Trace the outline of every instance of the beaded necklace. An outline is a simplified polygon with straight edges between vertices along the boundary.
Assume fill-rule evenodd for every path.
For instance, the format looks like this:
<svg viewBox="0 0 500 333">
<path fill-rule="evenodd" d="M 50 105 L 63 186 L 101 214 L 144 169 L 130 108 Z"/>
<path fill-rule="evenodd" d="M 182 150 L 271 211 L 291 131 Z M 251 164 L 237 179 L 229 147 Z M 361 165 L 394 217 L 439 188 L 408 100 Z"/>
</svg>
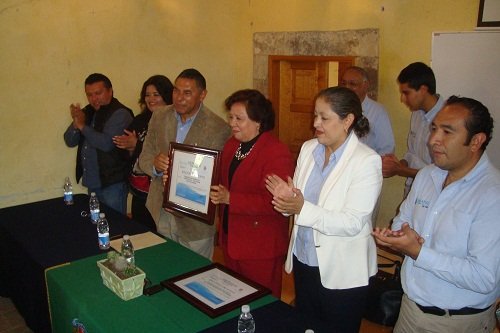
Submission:
<svg viewBox="0 0 500 333">
<path fill-rule="evenodd" d="M 239 146 L 236 151 L 234 155 L 234 159 L 239 162 L 246 158 L 249 155 L 256 143 L 261 134 L 260 132 L 258 135 L 251 140 L 246 142 L 240 142 Z"/>
<path fill-rule="evenodd" d="M 240 161 L 244 159 L 249 155 L 253 148 L 255 144 L 255 142 L 246 153 L 242 153 L 241 151 L 242 147 L 242 143 L 240 143 L 240 144 L 234 155 L 237 160 Z"/>
</svg>

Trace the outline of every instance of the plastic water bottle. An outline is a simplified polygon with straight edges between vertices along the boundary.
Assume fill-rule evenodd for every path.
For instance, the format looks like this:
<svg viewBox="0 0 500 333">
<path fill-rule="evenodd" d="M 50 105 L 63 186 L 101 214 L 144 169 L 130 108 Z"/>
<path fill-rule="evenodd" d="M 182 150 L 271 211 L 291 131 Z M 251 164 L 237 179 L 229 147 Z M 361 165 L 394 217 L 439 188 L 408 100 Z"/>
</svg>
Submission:
<svg viewBox="0 0 500 333">
<path fill-rule="evenodd" d="M 92 192 L 89 201 L 90 219 L 93 224 L 97 224 L 100 214 L 99 202 L 95 192 Z"/>
<path fill-rule="evenodd" d="M 124 235 L 121 247 L 121 255 L 125 258 L 128 263 L 134 266 L 135 264 L 134 250 L 133 245 L 130 239 L 129 235 Z"/>
<path fill-rule="evenodd" d="M 250 314 L 250 309 L 249 305 L 243 305 L 241 308 L 241 313 L 238 320 L 238 333 L 254 333 L 255 331 L 255 322 L 251 313 Z"/>
<path fill-rule="evenodd" d="M 69 177 L 67 177 L 65 178 L 64 189 L 64 201 L 66 205 L 73 205 L 74 203 L 73 198 L 73 194 L 72 185 L 70 180 Z"/>
<path fill-rule="evenodd" d="M 97 221 L 97 226 L 98 240 L 99 248 L 103 250 L 108 249 L 109 249 L 110 245 L 109 228 L 109 226 L 104 213 L 100 213 L 98 223 Z"/>
</svg>

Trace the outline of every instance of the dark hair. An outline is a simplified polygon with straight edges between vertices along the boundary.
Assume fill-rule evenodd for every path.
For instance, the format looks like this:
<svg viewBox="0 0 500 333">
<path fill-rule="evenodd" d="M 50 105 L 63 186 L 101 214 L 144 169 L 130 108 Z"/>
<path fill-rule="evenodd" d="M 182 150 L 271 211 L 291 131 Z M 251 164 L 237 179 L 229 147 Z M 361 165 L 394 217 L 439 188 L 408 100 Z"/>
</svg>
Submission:
<svg viewBox="0 0 500 333">
<path fill-rule="evenodd" d="M 260 91 L 252 89 L 243 89 L 235 92 L 225 100 L 225 108 L 229 111 L 232 105 L 236 103 L 240 103 L 244 104 L 249 118 L 254 121 L 260 124 L 259 131 L 260 133 L 274 129 L 275 121 L 275 115 L 271 101 L 266 98 Z"/>
<path fill-rule="evenodd" d="M 419 90 L 422 85 L 427 86 L 429 93 L 433 95 L 436 93 L 436 80 L 433 71 L 430 67 L 425 64 L 421 62 L 416 62 L 409 65 L 402 70 L 399 75 L 397 79 L 399 83 L 407 83 L 412 89 Z"/>
<path fill-rule="evenodd" d="M 193 68 L 183 70 L 177 77 L 176 80 L 180 78 L 193 79 L 196 83 L 197 87 L 203 90 L 207 89 L 206 88 L 206 81 L 203 75 L 197 70 Z"/>
<path fill-rule="evenodd" d="M 370 130 L 368 119 L 362 114 L 362 108 L 360 100 L 356 93 L 354 93 L 350 88 L 340 87 L 333 87 L 327 88 L 319 92 L 315 100 L 322 98 L 330 106 L 331 110 L 337 114 L 340 119 L 345 119 L 350 114 L 354 114 L 354 120 L 349 129 L 349 134 L 353 129 L 358 137 L 364 137 Z"/>
<path fill-rule="evenodd" d="M 148 86 L 153 85 L 157 90 L 163 100 L 167 105 L 172 104 L 172 99 L 173 85 L 167 77 L 163 75 L 154 75 L 149 78 L 145 81 L 143 85 L 140 93 L 139 104 L 142 110 L 146 110 L 147 108 L 146 101 L 145 103 L 146 90 Z"/>
<path fill-rule="evenodd" d="M 102 74 L 98 73 L 92 73 L 94 74 L 90 74 L 85 80 L 85 85 L 90 85 L 99 82 L 103 82 L 105 87 L 109 89 L 112 88 L 112 84 L 109 78 L 106 76 Z"/>
<path fill-rule="evenodd" d="M 465 121 L 465 127 L 468 132 L 468 136 L 465 145 L 469 145 L 474 135 L 480 133 L 484 133 L 486 136 L 486 140 L 479 149 L 485 150 L 492 137 L 493 125 L 494 121 L 486 107 L 480 102 L 474 99 L 465 97 L 461 97 L 453 95 L 446 100 L 445 106 L 456 105 L 460 105 L 468 109 L 469 115 Z"/>
</svg>

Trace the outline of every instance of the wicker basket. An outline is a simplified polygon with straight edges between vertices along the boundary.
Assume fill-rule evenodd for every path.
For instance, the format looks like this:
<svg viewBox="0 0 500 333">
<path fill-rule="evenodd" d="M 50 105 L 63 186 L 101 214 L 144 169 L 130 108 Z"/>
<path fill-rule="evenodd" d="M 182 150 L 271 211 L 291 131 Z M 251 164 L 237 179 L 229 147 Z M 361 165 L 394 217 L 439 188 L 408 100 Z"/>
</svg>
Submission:
<svg viewBox="0 0 500 333">
<path fill-rule="evenodd" d="M 122 280 L 108 268 L 101 263 L 108 259 L 104 259 L 96 262 L 98 267 L 99 267 L 101 276 L 103 281 L 103 284 L 113 291 L 117 295 L 124 300 L 129 300 L 141 296 L 143 293 L 144 280 L 146 275 L 142 270 L 136 267 L 140 274 L 134 276 L 127 279 Z"/>
</svg>

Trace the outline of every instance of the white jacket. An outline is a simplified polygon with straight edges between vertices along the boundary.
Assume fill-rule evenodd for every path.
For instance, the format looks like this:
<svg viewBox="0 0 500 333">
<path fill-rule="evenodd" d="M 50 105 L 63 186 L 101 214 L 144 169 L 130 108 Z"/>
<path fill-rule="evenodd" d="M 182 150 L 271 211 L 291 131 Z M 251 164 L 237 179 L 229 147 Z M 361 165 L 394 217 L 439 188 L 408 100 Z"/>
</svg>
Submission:
<svg viewBox="0 0 500 333">
<path fill-rule="evenodd" d="M 381 190 L 382 183 L 381 158 L 375 151 L 359 141 L 358 137 L 354 134 L 350 136 L 346 147 L 339 161 L 326 180 L 320 193 L 318 205 L 305 201 L 300 214 L 295 215 L 295 220 L 285 266 L 286 272 L 291 273 L 293 266 L 293 249 L 299 225 L 314 228 L 314 238 L 322 285 L 329 289 L 348 289 L 367 285 L 369 277 L 377 272 L 376 246 L 371 233 L 373 228 L 371 218 L 372 212 Z M 314 166 L 313 151 L 318 144 L 317 138 L 304 143 L 300 152 L 294 176 L 294 185 L 304 193 L 305 186 Z"/>
</svg>

